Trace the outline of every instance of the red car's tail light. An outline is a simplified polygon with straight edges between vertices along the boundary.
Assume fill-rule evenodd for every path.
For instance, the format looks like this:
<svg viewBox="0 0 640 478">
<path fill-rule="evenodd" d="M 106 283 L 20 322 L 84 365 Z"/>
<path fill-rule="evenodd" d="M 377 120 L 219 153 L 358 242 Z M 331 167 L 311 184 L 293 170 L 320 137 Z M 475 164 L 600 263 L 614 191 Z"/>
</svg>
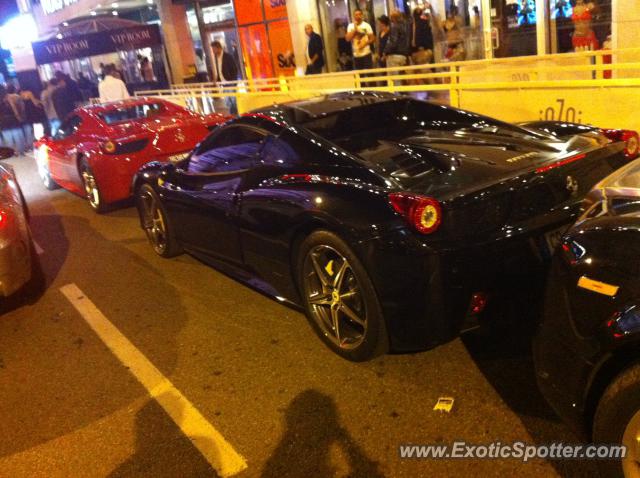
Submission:
<svg viewBox="0 0 640 478">
<path fill-rule="evenodd" d="M 137 152 L 143 150 L 147 145 L 149 140 L 146 138 L 141 139 L 137 139 L 132 141 L 122 142 L 116 143 L 112 141 L 107 141 L 101 144 L 102 149 L 105 153 L 114 155 L 119 154 L 129 154 Z"/>
<path fill-rule="evenodd" d="M 439 227 L 441 223 L 442 217 L 441 205 L 436 199 L 422 196 L 405 193 L 390 193 L 389 200 L 394 210 L 403 216 L 415 230 L 423 234 L 430 234 L 436 231 Z"/>
<path fill-rule="evenodd" d="M 107 141 L 102 144 L 102 149 L 107 153 L 111 154 L 115 153 L 116 149 L 116 145 L 113 141 Z"/>
<path fill-rule="evenodd" d="M 636 131 L 628 130 L 606 129 L 601 131 L 606 137 L 613 141 L 622 141 L 626 143 L 626 146 L 624 152 L 625 156 L 630 159 L 634 159 L 638 157 L 640 153 L 640 139 L 639 135 Z"/>
<path fill-rule="evenodd" d="M 8 212 L 4 210 L 0 210 L 0 230 L 4 229 L 8 226 L 10 217 Z"/>
</svg>

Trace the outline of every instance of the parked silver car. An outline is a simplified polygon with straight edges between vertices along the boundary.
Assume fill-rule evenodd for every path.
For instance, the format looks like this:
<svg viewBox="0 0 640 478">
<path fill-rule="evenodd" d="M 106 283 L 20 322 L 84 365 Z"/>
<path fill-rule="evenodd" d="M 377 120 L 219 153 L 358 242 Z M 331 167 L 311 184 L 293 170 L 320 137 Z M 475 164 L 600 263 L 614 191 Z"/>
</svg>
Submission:
<svg viewBox="0 0 640 478">
<path fill-rule="evenodd" d="M 18 291 L 32 279 L 32 255 L 33 247 L 28 222 L 28 209 L 12 168 L 8 165 L 0 165 L 0 297 L 7 297 Z"/>
</svg>

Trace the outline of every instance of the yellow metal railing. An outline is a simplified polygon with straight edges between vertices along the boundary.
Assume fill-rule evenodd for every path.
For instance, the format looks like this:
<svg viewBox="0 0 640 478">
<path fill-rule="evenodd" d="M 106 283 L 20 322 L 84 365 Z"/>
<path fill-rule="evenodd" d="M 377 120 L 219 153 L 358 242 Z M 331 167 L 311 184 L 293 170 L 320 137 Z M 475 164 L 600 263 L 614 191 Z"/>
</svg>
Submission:
<svg viewBox="0 0 640 478">
<path fill-rule="evenodd" d="M 202 113 L 226 112 L 229 105 L 229 96 L 235 98 L 239 113 L 261 106 L 335 92 L 351 90 L 368 90 L 384 92 L 402 92 L 426 95 L 430 99 L 514 121 L 559 117 L 588 122 L 604 122 L 614 109 L 619 119 L 625 127 L 636 126 L 640 130 L 640 120 L 633 119 L 640 102 L 640 48 L 484 60 L 475 60 L 338 72 L 318 75 L 271 78 L 259 78 L 220 85 L 209 83 L 172 85 L 169 89 L 140 91 L 136 95 L 163 97 Z"/>
</svg>

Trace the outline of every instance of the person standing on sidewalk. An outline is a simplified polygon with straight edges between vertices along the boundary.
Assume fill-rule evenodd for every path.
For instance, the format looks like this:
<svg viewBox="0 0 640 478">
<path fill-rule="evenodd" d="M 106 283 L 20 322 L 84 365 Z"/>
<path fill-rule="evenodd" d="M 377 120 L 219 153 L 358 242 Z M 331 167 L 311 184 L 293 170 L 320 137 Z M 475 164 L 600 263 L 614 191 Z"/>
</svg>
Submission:
<svg viewBox="0 0 640 478">
<path fill-rule="evenodd" d="M 221 42 L 216 40 L 211 43 L 213 55 L 213 67 L 212 69 L 215 83 L 224 83 L 220 86 L 235 87 L 238 79 L 238 68 L 232 55 L 224 51 Z M 226 99 L 227 106 L 231 115 L 238 115 L 237 105 L 235 96 L 227 96 Z M 223 92 L 235 93 L 233 89 L 223 90 Z"/>
<path fill-rule="evenodd" d="M 27 139 L 25 133 L 24 128 L 27 123 L 25 103 L 14 84 L 9 84 L 6 88 L 6 100 L 9 104 L 19 125 L 16 131 L 13 131 L 12 134 L 16 148 L 16 152 L 19 156 L 25 154 L 29 148 L 27 144 Z"/>
<path fill-rule="evenodd" d="M 25 121 L 23 124 L 23 130 L 27 149 L 31 150 L 35 139 L 34 131 L 34 127 L 36 124 L 40 124 L 44 127 L 48 122 L 42 102 L 37 98 L 31 90 L 27 89 L 21 89 L 19 93 L 24 104 L 25 110 Z"/>
<path fill-rule="evenodd" d="M 390 16 L 391 23 L 389 37 L 386 43 L 383 53 L 386 63 L 387 68 L 397 67 L 406 65 L 410 42 L 406 24 L 403 15 L 398 11 L 393 11 Z M 401 71 L 395 70 L 388 75 L 398 75 Z M 394 80 L 394 85 L 401 85 L 401 80 Z"/>
<path fill-rule="evenodd" d="M 306 75 L 321 73 L 324 65 L 324 49 L 322 39 L 319 34 L 315 33 L 311 24 L 307 24 L 305 27 L 305 32 L 308 38 L 307 51 L 307 62 Z"/>
<path fill-rule="evenodd" d="M 389 37 L 390 29 L 390 18 L 386 15 L 381 15 L 378 19 L 379 28 L 378 29 L 378 42 L 380 54 L 378 60 L 378 66 L 382 68 L 386 67 L 386 62 L 384 56 L 384 51 Z"/>
<path fill-rule="evenodd" d="M 46 83 L 41 95 L 41 101 L 49 123 L 45 125 L 44 134 L 47 136 L 54 136 L 60 124 L 53 101 L 53 93 L 58 86 L 58 80 L 54 77 Z"/>
<path fill-rule="evenodd" d="M 356 70 L 369 69 L 373 69 L 372 51 L 370 45 L 374 42 L 375 38 L 371 25 L 364 21 L 364 15 L 362 10 L 356 9 L 353 13 L 354 22 L 349 24 L 347 30 L 345 37 L 347 41 L 351 42 L 354 61 L 354 67 Z"/>
<path fill-rule="evenodd" d="M 115 66 L 111 65 L 107 65 L 105 78 L 102 80 L 98 86 L 100 102 L 106 102 L 122 100 L 130 97 L 129 93 L 124 82 L 120 78 Z"/>
<path fill-rule="evenodd" d="M 21 123 L 16 114 L 15 109 L 4 86 L 0 84 L 0 128 L 4 145 L 13 148 L 17 156 L 23 155 L 25 151 L 24 136 Z"/>
</svg>

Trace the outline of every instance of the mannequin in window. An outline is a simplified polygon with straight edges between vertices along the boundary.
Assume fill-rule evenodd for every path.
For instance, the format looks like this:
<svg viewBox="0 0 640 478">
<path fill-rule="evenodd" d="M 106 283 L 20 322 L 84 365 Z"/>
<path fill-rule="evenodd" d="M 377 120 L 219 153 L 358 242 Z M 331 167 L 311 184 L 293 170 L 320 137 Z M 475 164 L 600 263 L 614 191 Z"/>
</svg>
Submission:
<svg viewBox="0 0 640 478">
<path fill-rule="evenodd" d="M 428 3 L 423 7 L 418 5 L 413 11 L 413 20 L 411 26 L 411 48 L 412 52 L 411 57 L 414 64 L 421 64 L 432 63 L 434 56 L 434 38 L 432 24 L 434 18 L 433 7 Z"/>
<path fill-rule="evenodd" d="M 518 26 L 529 25 L 536 25 L 536 17 L 535 2 L 528 0 L 522 0 L 519 11 L 518 16 Z"/>
<path fill-rule="evenodd" d="M 572 6 L 570 0 L 557 0 L 555 7 L 555 16 L 557 37 L 558 51 L 560 53 L 570 52 L 573 49 L 572 38 L 573 27 L 571 18 L 572 12 Z"/>
<path fill-rule="evenodd" d="M 442 29 L 444 30 L 446 39 L 447 49 L 445 56 L 449 61 L 461 61 L 465 59 L 464 39 L 462 32 L 462 20 L 458 13 L 458 8 L 453 4 L 447 14 L 446 18 L 442 24 Z"/>
<path fill-rule="evenodd" d="M 573 10 L 572 19 L 574 26 L 574 32 L 572 42 L 575 52 L 584 51 L 595 50 L 599 48 L 599 43 L 592 28 L 592 21 L 593 17 L 597 12 L 597 5 L 593 2 L 586 2 L 583 0 L 577 0 Z"/>
<path fill-rule="evenodd" d="M 473 13 L 470 19 L 469 40 L 469 59 L 480 59 L 483 57 L 482 32 L 482 24 L 479 6 L 475 5 L 472 8 Z"/>
</svg>

